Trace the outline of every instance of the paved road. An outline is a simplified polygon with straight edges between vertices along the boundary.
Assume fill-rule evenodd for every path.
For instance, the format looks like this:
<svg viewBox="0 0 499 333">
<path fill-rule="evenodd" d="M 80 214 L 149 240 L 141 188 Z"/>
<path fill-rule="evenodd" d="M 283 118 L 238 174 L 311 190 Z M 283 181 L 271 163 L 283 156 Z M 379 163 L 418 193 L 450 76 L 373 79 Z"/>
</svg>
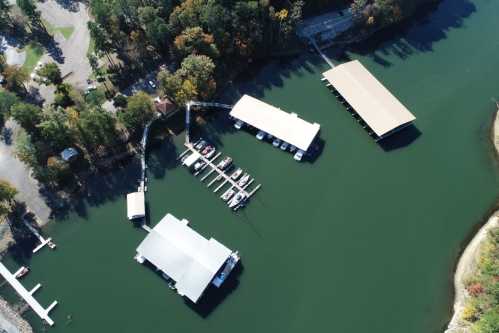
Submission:
<svg viewBox="0 0 499 333">
<path fill-rule="evenodd" d="M 16 187 L 19 193 L 17 194 L 16 199 L 26 203 L 29 209 L 35 214 L 36 214 L 41 223 L 46 223 L 50 217 L 51 211 L 39 191 L 39 184 L 30 174 L 30 169 L 22 162 L 14 156 L 14 148 L 13 143 L 10 144 L 6 143 L 3 135 L 0 144 L 0 178 L 8 181 Z M 14 122 L 9 119 L 6 124 L 5 128 L 13 133 L 10 141 L 14 142 L 16 133 L 17 133 L 19 126 Z"/>
<path fill-rule="evenodd" d="M 72 73 L 65 81 L 82 90 L 87 87 L 87 80 L 92 72 L 91 67 L 86 56 L 90 41 L 90 35 L 87 26 L 88 21 L 90 20 L 86 5 L 79 3 L 73 3 L 71 7 L 61 5 L 56 0 L 47 0 L 46 2 L 37 2 L 37 7 L 40 11 L 43 19 L 55 27 L 63 27 L 74 26 L 74 32 L 67 41 L 62 34 L 56 33 L 54 38 L 62 52 L 62 63 L 60 63 L 61 72 L 63 76 Z M 41 61 L 45 62 L 54 60 L 48 53 L 42 57 Z"/>
</svg>

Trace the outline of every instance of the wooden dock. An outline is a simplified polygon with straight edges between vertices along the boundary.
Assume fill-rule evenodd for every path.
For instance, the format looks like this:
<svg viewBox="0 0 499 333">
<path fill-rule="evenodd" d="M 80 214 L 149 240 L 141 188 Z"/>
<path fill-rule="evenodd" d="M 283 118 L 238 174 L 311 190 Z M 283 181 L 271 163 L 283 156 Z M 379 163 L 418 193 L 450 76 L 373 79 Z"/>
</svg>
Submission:
<svg viewBox="0 0 499 333">
<path fill-rule="evenodd" d="M 43 308 L 33 296 L 33 295 L 41 286 L 41 284 L 37 284 L 31 291 L 26 290 L 13 274 L 0 262 L 0 273 L 4 278 L 16 291 L 27 303 L 39 317 L 47 322 L 50 326 L 54 326 L 54 322 L 49 316 L 49 312 L 58 304 L 57 301 L 52 302 L 46 309 Z"/>
<path fill-rule="evenodd" d="M 216 176 L 208 182 L 207 187 L 209 188 L 217 182 L 222 182 L 212 191 L 216 193 L 226 186 L 228 184 L 231 188 L 243 193 L 247 196 L 247 199 L 251 198 L 262 185 L 260 184 L 251 190 L 247 190 L 250 185 L 256 180 L 253 178 L 246 184 L 242 187 L 238 185 L 237 181 L 233 180 L 232 177 L 233 173 L 229 174 L 216 166 L 215 161 L 220 157 L 222 153 L 218 152 L 213 158 L 209 159 L 200 154 L 200 158 L 206 165 L 200 170 L 193 174 L 197 176 L 201 174 L 207 167 L 211 169 L 199 179 L 203 182 L 215 173 Z M 189 152 L 194 153 L 199 153 L 193 146 L 191 143 L 185 143 L 186 150 L 179 155 L 179 159 L 184 156 Z"/>
</svg>

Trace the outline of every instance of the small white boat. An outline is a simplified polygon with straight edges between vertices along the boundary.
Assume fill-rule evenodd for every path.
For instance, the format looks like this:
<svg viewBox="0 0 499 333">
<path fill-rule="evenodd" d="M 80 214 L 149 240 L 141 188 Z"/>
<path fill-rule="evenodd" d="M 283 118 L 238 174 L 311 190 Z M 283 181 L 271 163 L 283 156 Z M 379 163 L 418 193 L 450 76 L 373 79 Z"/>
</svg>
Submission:
<svg viewBox="0 0 499 333">
<path fill-rule="evenodd" d="M 240 130 L 244 124 L 244 122 L 240 120 L 237 120 L 234 125 L 234 127 L 238 130 Z"/>
<path fill-rule="evenodd" d="M 283 142 L 280 147 L 281 150 L 286 151 L 289 145 L 287 142 Z"/>
<path fill-rule="evenodd" d="M 194 164 L 194 171 L 198 171 L 203 168 L 206 164 L 207 163 L 203 161 L 199 161 Z"/>
<path fill-rule="evenodd" d="M 55 249 L 56 248 L 56 244 L 54 243 L 49 239 L 47 243 L 49 248 L 51 249 Z M 145 186 L 145 190 L 146 192 L 146 188 Z"/>
<path fill-rule="evenodd" d="M 218 274 L 215 277 L 212 281 L 212 284 L 216 286 L 216 287 L 220 287 L 240 260 L 240 257 L 237 251 L 234 251 L 229 257 L 226 261 L 223 270 Z"/>
<path fill-rule="evenodd" d="M 297 150 L 299 151 L 295 153 L 294 158 L 297 161 L 301 161 L 303 157 L 305 152 L 302 150 Z"/>
<path fill-rule="evenodd" d="M 241 168 L 239 168 L 231 175 L 231 179 L 233 179 L 234 181 L 238 181 L 237 180 L 241 175 L 243 171 Z"/>
<path fill-rule="evenodd" d="M 291 145 L 290 144 L 290 149 L 289 149 L 291 153 L 294 153 L 295 152 L 297 148 L 295 146 Z"/>
<path fill-rule="evenodd" d="M 200 151 L 206 147 L 207 146 L 207 142 L 203 140 L 201 140 L 197 142 L 194 147 L 196 149 L 199 151 Z"/>
<path fill-rule="evenodd" d="M 145 261 L 146 260 L 145 257 L 141 256 L 142 255 L 137 254 L 134 258 L 138 263 L 143 264 Z"/>
<path fill-rule="evenodd" d="M 21 278 L 25 276 L 29 271 L 29 268 L 23 266 L 20 271 L 16 276 L 16 278 Z"/>
<path fill-rule="evenodd" d="M 216 151 L 216 149 L 214 148 L 208 152 L 205 156 L 205 158 L 209 159 L 215 155 Z"/>
<path fill-rule="evenodd" d="M 260 131 L 256 134 L 256 138 L 261 141 L 262 140 L 264 139 L 266 133 L 264 131 Z"/>
<path fill-rule="evenodd" d="M 280 146 L 281 142 L 281 140 L 276 138 L 276 139 L 273 140 L 272 145 L 277 148 L 278 147 Z"/>
<path fill-rule="evenodd" d="M 237 207 L 242 204 L 246 198 L 246 194 L 243 192 L 238 192 L 229 202 L 228 204 L 229 208 L 235 209 L 239 208 Z"/>
<path fill-rule="evenodd" d="M 223 194 L 221 198 L 222 198 L 222 200 L 226 202 L 234 196 L 235 192 L 236 191 L 231 188 L 229 189 Z"/>
<path fill-rule="evenodd" d="M 238 182 L 239 183 L 237 183 L 239 187 L 241 187 L 245 186 L 248 182 L 250 178 L 250 175 L 247 173 L 245 173 L 242 177 Z"/>
</svg>

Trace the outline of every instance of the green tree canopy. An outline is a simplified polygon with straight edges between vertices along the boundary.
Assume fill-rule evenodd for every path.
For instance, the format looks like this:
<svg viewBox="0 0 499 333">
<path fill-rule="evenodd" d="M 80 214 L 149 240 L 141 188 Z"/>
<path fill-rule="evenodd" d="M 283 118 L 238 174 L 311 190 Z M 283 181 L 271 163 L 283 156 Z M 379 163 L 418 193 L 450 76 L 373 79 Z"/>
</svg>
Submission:
<svg viewBox="0 0 499 333">
<path fill-rule="evenodd" d="M 0 91 L 0 128 L 3 126 L 4 122 L 10 115 L 10 111 L 12 106 L 18 102 L 18 98 L 15 94 L 5 90 L 1 90 L 3 91 Z"/>
<path fill-rule="evenodd" d="M 142 128 L 153 116 L 155 111 L 153 103 L 150 96 L 143 92 L 139 92 L 134 95 L 128 98 L 127 107 L 119 113 L 119 118 L 121 121 L 129 131 L 134 132 Z"/>
<path fill-rule="evenodd" d="M 44 83 L 47 83 L 57 85 L 62 83 L 62 79 L 61 72 L 58 66 L 54 63 L 47 63 L 41 68 L 37 71 L 37 74 L 42 78 Z"/>
<path fill-rule="evenodd" d="M 37 129 L 37 125 L 41 122 L 42 116 L 42 109 L 35 105 L 28 103 L 21 102 L 16 104 L 11 107 L 11 115 L 26 131 L 30 133 L 34 133 Z"/>
</svg>

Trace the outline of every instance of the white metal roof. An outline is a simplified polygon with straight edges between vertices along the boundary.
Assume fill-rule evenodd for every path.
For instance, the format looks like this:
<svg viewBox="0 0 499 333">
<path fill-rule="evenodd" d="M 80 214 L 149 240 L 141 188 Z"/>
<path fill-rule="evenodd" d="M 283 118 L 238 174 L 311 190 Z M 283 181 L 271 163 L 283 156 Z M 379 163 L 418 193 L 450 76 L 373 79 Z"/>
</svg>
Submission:
<svg viewBox="0 0 499 333">
<path fill-rule="evenodd" d="M 323 73 L 323 75 L 343 97 L 378 136 L 381 137 L 391 131 L 416 119 L 414 115 L 372 75 L 358 60 L 354 60 L 335 67 Z"/>
<path fill-rule="evenodd" d="M 216 274 L 230 256 L 232 251 L 214 239 L 206 239 L 188 226 L 188 220 L 180 220 L 168 213 L 150 232 L 137 249 L 138 254 L 142 256 L 170 277 L 176 282 L 175 286 L 179 294 L 188 298 L 196 303 Z"/>
<path fill-rule="evenodd" d="M 183 163 L 185 166 L 189 168 L 190 167 L 199 160 L 201 156 L 198 152 L 194 151 L 191 155 L 186 158 Z"/>
<path fill-rule="evenodd" d="M 248 95 L 244 95 L 234 106 L 230 113 L 231 116 L 290 144 L 302 150 L 307 151 L 312 142 L 320 130 L 320 125 L 316 123 L 310 123 L 300 118 L 295 114 L 285 112 L 273 106 Z"/>
<path fill-rule="evenodd" d="M 133 192 L 135 193 L 131 193 L 127 194 L 127 215 L 130 220 L 136 218 L 144 217 L 145 215 L 145 199 L 144 192 Z"/>
</svg>

